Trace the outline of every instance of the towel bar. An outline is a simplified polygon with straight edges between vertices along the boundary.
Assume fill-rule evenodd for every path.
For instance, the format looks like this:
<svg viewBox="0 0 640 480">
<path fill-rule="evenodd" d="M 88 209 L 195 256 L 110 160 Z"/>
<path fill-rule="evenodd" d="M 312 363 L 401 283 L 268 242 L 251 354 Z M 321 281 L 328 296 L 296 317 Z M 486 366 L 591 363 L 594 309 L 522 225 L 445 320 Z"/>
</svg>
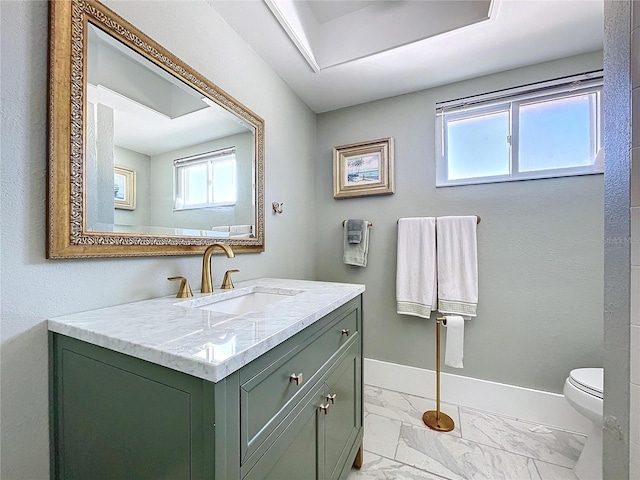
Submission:
<svg viewBox="0 0 640 480">
<path fill-rule="evenodd" d="M 369 222 L 367 224 L 368 227 L 372 227 L 373 225 L 373 223 Z M 343 220 L 342 225 L 344 226 L 346 224 L 347 220 Z"/>
<path fill-rule="evenodd" d="M 440 411 L 440 334 L 441 324 L 446 325 L 446 317 L 437 317 L 436 334 L 436 410 L 426 411 L 422 417 L 423 423 L 428 427 L 434 430 L 444 432 L 448 432 L 453 430 L 455 425 L 453 419 Z"/>
<path fill-rule="evenodd" d="M 479 224 L 481 221 L 481 217 L 478 215 L 476 215 L 477 220 L 477 224 Z M 399 220 L 399 218 L 397 221 L 398 224 Z M 436 222 L 437 224 L 437 220 L 436 218 Z"/>
</svg>

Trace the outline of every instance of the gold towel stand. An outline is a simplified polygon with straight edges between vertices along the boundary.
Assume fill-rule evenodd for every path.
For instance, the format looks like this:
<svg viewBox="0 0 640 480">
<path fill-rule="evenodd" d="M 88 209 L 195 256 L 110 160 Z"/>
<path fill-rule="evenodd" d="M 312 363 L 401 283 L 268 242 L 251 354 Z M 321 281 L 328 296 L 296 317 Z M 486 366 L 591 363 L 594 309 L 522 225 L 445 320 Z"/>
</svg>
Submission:
<svg viewBox="0 0 640 480">
<path fill-rule="evenodd" d="M 441 324 L 446 325 L 446 317 L 438 317 L 436 327 L 436 410 L 425 411 L 422 417 L 423 423 L 428 427 L 434 430 L 444 432 L 448 432 L 454 429 L 455 424 L 452 418 L 440 411 L 440 354 Z M 481 217 L 476 214 L 477 224 L 481 223 Z"/>
<path fill-rule="evenodd" d="M 437 318 L 436 331 L 436 410 L 425 411 L 422 417 L 423 423 L 428 427 L 434 430 L 444 432 L 448 432 L 453 430 L 455 425 L 453 419 L 440 411 L 440 336 L 441 324 L 446 325 L 446 318 L 444 317 Z"/>
</svg>

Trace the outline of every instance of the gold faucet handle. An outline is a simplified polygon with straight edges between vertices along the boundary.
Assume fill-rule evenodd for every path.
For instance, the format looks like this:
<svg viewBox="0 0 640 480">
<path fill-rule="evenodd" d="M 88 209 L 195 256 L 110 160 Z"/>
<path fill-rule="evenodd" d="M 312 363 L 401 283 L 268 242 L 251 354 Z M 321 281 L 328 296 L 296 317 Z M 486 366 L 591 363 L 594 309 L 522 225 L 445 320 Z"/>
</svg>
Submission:
<svg viewBox="0 0 640 480">
<path fill-rule="evenodd" d="M 221 287 L 221 289 L 233 289 L 234 287 L 231 277 L 231 274 L 239 272 L 241 270 L 236 269 L 233 269 L 226 271 L 224 275 Z"/>
<path fill-rule="evenodd" d="M 187 298 L 194 297 L 187 279 L 181 276 L 176 276 L 174 277 L 168 277 L 168 280 L 173 281 L 181 280 L 178 292 L 176 296 L 178 298 Z"/>
</svg>

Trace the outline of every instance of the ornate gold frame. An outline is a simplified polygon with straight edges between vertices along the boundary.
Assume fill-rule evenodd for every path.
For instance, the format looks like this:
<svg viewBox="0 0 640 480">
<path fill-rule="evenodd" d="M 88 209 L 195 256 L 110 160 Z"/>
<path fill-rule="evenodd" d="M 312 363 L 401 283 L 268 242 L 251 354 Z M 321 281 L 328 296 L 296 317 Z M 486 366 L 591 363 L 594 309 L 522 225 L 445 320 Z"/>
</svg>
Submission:
<svg viewBox="0 0 640 480">
<path fill-rule="evenodd" d="M 334 198 L 339 199 L 375 195 L 386 195 L 394 193 L 394 149 L 393 136 L 369 141 L 334 147 L 333 156 Z M 363 157 L 378 157 L 377 180 L 363 178 L 360 182 L 353 180 L 349 172 L 351 161 L 359 160 L 361 166 Z M 352 175 L 357 178 L 356 174 Z"/>
<path fill-rule="evenodd" d="M 52 0 L 50 4 L 49 75 L 49 101 L 48 229 L 47 258 L 107 257 L 200 254 L 213 242 L 230 244 L 235 252 L 264 252 L 264 121 L 259 117 L 108 8 L 94 0 Z M 85 228 L 84 189 L 84 100 L 86 96 L 84 78 L 86 74 L 86 39 L 87 21 L 107 32 L 163 69 L 191 86 L 216 103 L 239 117 L 255 129 L 256 237 L 248 239 L 166 236 L 101 232 L 87 232 Z"/>
</svg>

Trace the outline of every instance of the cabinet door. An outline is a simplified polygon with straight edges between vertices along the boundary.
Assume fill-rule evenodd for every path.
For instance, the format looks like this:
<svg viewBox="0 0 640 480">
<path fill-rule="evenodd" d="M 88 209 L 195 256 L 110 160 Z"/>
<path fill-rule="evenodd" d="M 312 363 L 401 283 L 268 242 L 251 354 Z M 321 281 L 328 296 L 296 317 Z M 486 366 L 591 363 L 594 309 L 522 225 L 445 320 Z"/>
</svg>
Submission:
<svg viewBox="0 0 640 480">
<path fill-rule="evenodd" d="M 69 480 L 78 479 L 191 479 L 209 477 L 213 471 L 213 423 L 205 424 L 205 418 L 213 418 L 212 386 L 205 402 L 205 381 L 146 362 L 60 335 L 52 335 L 53 367 L 52 378 L 53 478 Z"/>
<path fill-rule="evenodd" d="M 330 405 L 326 415 L 322 415 L 324 435 L 324 452 L 321 478 L 327 479 L 339 479 L 346 464 L 350 468 L 353 458 L 348 458 L 354 447 L 354 443 L 358 437 L 361 429 L 361 412 L 362 404 L 360 400 L 362 394 L 361 389 L 361 359 L 355 343 L 342 360 L 337 368 L 326 381 L 324 403 Z"/>
<path fill-rule="evenodd" d="M 320 431 L 318 427 L 318 411 L 323 399 L 324 385 L 321 384 L 303 399 L 301 409 L 296 409 L 297 413 L 295 417 L 283 432 L 245 476 L 243 480 L 294 480 L 317 480 L 320 466 L 321 446 Z"/>
</svg>

